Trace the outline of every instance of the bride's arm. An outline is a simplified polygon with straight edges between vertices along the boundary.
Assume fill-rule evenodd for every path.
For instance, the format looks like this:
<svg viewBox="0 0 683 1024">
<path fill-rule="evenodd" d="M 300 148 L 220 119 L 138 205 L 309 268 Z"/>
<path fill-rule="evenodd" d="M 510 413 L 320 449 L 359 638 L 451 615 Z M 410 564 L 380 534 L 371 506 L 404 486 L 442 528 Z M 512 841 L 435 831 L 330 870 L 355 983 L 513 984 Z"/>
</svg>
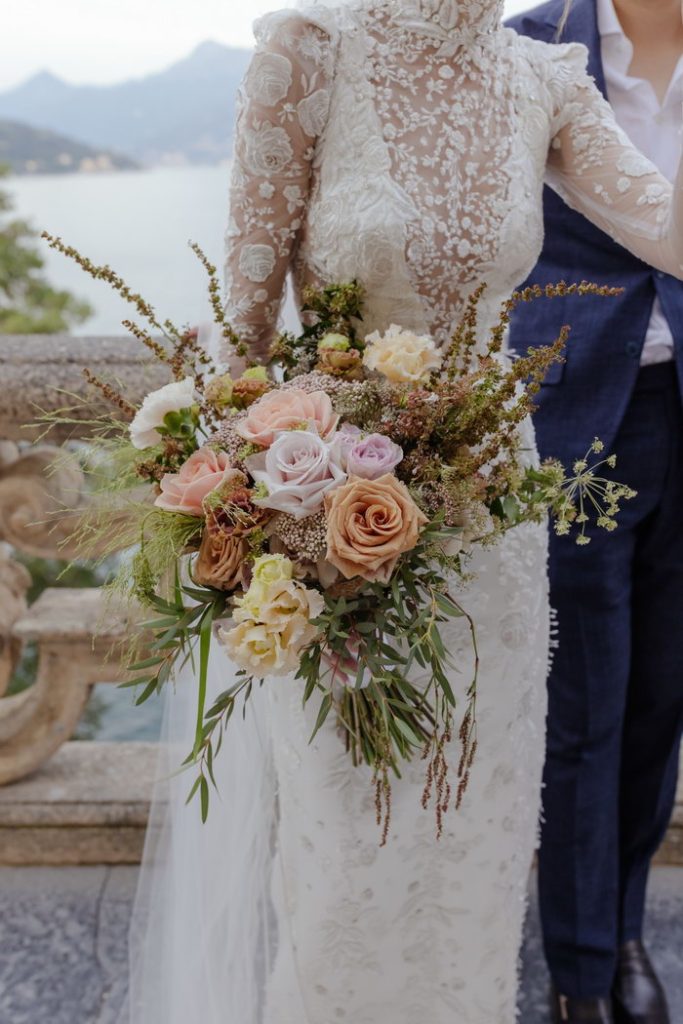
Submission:
<svg viewBox="0 0 683 1024">
<path fill-rule="evenodd" d="M 683 161 L 673 185 L 636 149 L 616 122 L 612 109 L 589 77 L 582 71 L 569 85 L 557 118 L 558 125 L 549 154 L 547 180 L 566 202 L 645 262 L 679 278 L 683 278 Z"/>
<path fill-rule="evenodd" d="M 294 13 L 286 18 L 267 19 L 256 51 L 240 91 L 226 243 L 225 279 L 227 321 L 249 345 L 252 356 L 263 361 L 276 326 L 286 277 L 295 249 L 306 209 L 316 139 L 325 125 L 328 110 L 331 53 L 327 35 Z"/>
</svg>

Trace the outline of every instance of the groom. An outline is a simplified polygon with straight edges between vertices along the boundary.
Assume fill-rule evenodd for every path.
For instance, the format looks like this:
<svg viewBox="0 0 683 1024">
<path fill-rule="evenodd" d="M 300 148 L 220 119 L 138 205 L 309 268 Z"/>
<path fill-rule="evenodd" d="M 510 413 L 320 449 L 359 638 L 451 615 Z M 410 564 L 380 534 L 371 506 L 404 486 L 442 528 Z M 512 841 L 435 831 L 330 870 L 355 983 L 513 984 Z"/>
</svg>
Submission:
<svg viewBox="0 0 683 1024">
<path fill-rule="evenodd" d="M 630 1024 L 670 1024 L 665 996 L 642 944 L 645 891 L 651 859 L 665 833 L 674 805 L 683 711 L 683 285 L 637 260 L 546 190 L 546 243 L 532 282 L 586 279 L 625 287 L 618 299 L 553 300 L 522 308 L 513 325 L 511 343 L 517 352 L 552 339 L 560 323 L 573 324 L 566 366 L 556 366 L 542 392 L 535 421 L 541 455 L 559 457 L 569 467 L 597 435 L 618 458 L 616 477 L 638 490 L 637 498 L 625 505 L 616 534 L 592 531 L 590 548 L 577 547 L 565 538 L 551 539 L 551 600 L 558 613 L 558 646 L 549 679 L 550 707 L 539 890 L 546 953 L 554 984 L 553 1007 L 555 1021 Z M 623 128 L 668 177 L 673 178 L 679 157 L 683 93 L 683 29 L 680 0 L 575 0 L 561 40 L 583 42 L 589 49 L 589 71 L 610 101 Z M 552 0 L 510 22 L 520 32 L 544 41 L 556 41 L 564 0 Z"/>
</svg>

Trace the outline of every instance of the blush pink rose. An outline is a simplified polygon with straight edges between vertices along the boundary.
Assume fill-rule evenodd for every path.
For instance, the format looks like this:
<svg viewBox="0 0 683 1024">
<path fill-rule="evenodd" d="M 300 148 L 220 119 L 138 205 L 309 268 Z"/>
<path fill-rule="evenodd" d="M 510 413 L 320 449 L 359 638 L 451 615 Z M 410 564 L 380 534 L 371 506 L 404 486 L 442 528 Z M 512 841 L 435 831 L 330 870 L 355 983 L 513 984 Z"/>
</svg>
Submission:
<svg viewBox="0 0 683 1024">
<path fill-rule="evenodd" d="M 329 396 L 323 391 L 307 393 L 300 389 L 292 388 L 272 391 L 265 395 L 251 406 L 246 417 L 238 423 L 236 430 L 245 440 L 263 447 L 270 447 L 279 432 L 288 430 L 303 429 L 315 430 L 321 438 L 326 439 L 335 431 L 339 418 L 335 413 Z"/>
<path fill-rule="evenodd" d="M 161 492 L 154 504 L 164 510 L 199 516 L 203 514 L 202 502 L 207 495 L 225 482 L 244 483 L 245 479 L 244 474 L 232 467 L 226 453 L 207 447 L 194 452 L 182 466 L 178 472 L 165 474 L 160 481 Z"/>
</svg>

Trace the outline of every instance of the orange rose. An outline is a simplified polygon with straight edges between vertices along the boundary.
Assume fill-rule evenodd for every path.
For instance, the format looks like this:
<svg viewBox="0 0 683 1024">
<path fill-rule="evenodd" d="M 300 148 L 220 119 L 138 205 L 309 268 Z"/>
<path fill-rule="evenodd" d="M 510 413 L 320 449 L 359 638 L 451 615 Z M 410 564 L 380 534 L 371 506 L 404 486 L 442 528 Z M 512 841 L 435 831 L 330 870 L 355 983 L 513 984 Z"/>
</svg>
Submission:
<svg viewBox="0 0 683 1024">
<path fill-rule="evenodd" d="M 327 537 L 327 559 L 348 579 L 358 576 L 371 582 L 388 583 L 401 554 L 413 548 L 419 539 L 420 529 L 428 520 L 412 499 L 406 487 L 391 474 L 387 474 L 373 481 L 351 476 L 348 482 L 326 495 L 325 505 L 328 518 Z"/>
<path fill-rule="evenodd" d="M 208 586 L 220 590 L 233 591 L 241 581 L 243 567 L 249 551 L 249 545 L 243 538 L 223 535 L 213 536 L 206 530 L 203 535 L 197 558 L 194 565 L 193 574 L 195 582 L 202 586 Z"/>
<path fill-rule="evenodd" d="M 247 416 L 239 422 L 236 428 L 237 433 L 247 441 L 265 447 L 270 447 L 278 431 L 286 431 L 296 429 L 315 429 L 321 438 L 326 439 L 336 428 L 339 418 L 334 412 L 329 396 L 324 391 L 316 391 L 309 394 L 297 388 L 283 388 L 269 392 L 249 407 Z"/>
</svg>

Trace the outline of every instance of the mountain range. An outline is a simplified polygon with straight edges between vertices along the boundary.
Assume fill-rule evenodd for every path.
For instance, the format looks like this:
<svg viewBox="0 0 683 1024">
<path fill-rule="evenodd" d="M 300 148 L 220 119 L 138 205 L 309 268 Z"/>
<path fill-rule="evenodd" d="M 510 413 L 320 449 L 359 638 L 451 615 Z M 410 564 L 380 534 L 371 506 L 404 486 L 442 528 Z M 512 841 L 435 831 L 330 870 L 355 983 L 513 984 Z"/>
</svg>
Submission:
<svg viewBox="0 0 683 1024">
<path fill-rule="evenodd" d="M 40 72 L 18 86 L 0 94 L 0 117 L 66 136 L 96 150 L 115 151 L 143 164 L 215 162 L 230 155 L 236 91 L 250 60 L 251 50 L 228 47 L 214 42 L 204 42 L 188 56 L 160 72 L 118 84 L 105 86 L 73 85 L 49 72 Z"/>
</svg>

